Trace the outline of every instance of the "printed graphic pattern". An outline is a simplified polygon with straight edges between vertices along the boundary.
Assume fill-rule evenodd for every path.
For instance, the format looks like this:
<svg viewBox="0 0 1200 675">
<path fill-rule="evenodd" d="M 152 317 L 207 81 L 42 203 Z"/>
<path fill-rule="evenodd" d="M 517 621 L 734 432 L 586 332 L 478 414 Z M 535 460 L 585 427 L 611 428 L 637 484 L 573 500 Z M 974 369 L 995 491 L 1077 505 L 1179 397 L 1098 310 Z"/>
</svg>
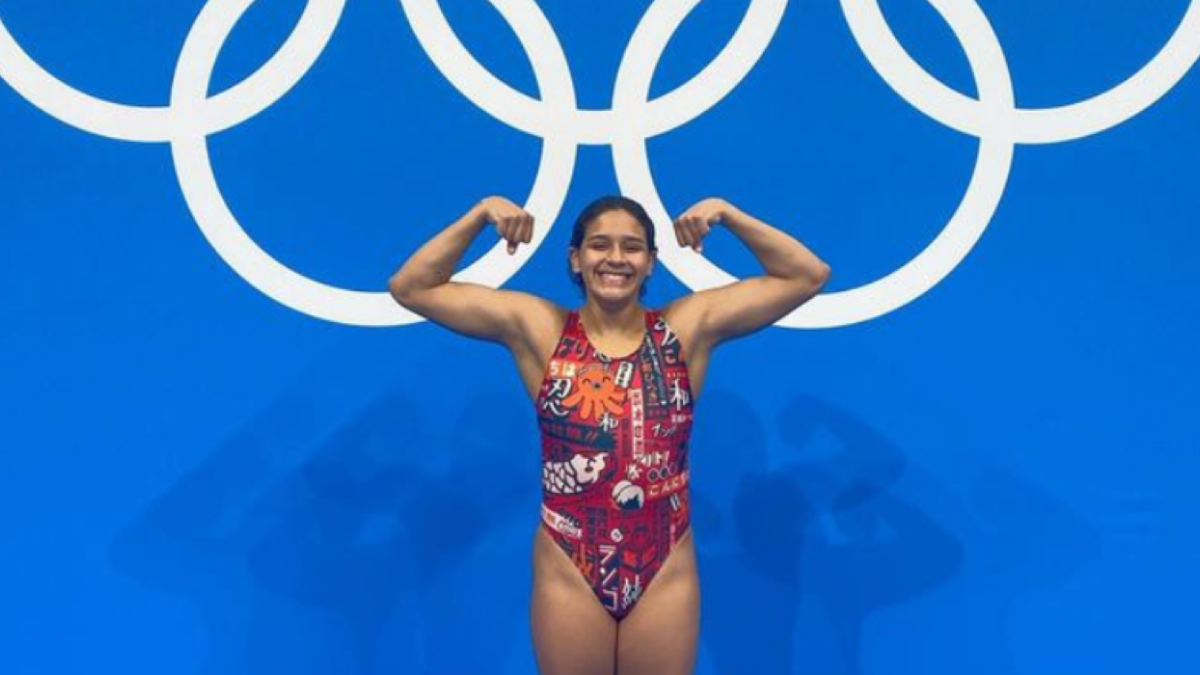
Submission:
<svg viewBox="0 0 1200 675">
<path fill-rule="evenodd" d="M 572 561 L 608 612 L 618 621 L 628 615 L 689 527 L 688 446 L 693 418 L 690 382 L 677 337 L 659 311 L 646 311 L 646 333 L 640 348 L 618 359 L 601 353 L 591 344 L 577 312 L 570 312 L 550 363 L 537 400 L 543 463 L 543 521 L 549 534 Z"/>
</svg>

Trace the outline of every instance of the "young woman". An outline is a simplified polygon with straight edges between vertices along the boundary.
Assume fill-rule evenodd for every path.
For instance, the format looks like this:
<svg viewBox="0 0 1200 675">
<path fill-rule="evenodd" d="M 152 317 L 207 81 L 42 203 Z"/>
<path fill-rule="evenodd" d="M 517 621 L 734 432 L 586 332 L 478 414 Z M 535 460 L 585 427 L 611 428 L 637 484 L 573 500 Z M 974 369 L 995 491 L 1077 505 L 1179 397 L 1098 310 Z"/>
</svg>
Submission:
<svg viewBox="0 0 1200 675">
<path fill-rule="evenodd" d="M 688 445 L 695 399 L 701 390 L 710 355 L 718 344 L 767 327 L 815 295 L 829 278 L 830 268 L 797 240 L 720 199 L 704 199 L 687 210 L 673 222 L 677 242 L 700 253 L 710 228 L 722 223 L 754 253 L 766 273 L 727 286 L 686 295 L 655 311 L 639 302 L 656 260 L 655 228 L 641 205 L 622 197 L 603 197 L 585 208 L 575 224 L 568 253 L 570 272 L 586 298 L 577 311 L 529 294 L 449 281 L 463 253 L 491 222 L 508 244 L 509 254 L 531 239 L 534 217 L 506 198 L 489 196 L 417 251 L 390 280 L 390 292 L 402 306 L 458 333 L 503 344 L 510 351 L 538 415 L 542 438 L 543 486 L 542 523 L 536 528 L 533 556 L 532 632 L 539 669 L 545 675 L 669 675 L 693 672 L 699 627 L 699 589 L 688 507 Z"/>
</svg>

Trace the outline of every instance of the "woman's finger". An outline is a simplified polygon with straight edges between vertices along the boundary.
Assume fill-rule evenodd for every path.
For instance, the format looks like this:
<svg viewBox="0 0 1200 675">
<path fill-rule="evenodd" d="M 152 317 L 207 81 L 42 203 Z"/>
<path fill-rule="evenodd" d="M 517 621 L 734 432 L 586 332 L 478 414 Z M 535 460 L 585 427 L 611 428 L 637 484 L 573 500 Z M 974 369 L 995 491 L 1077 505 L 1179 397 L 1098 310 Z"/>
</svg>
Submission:
<svg viewBox="0 0 1200 675">
<path fill-rule="evenodd" d="M 697 219 L 692 222 L 690 229 L 690 238 L 691 246 L 698 254 L 703 248 L 702 240 L 706 233 L 704 224 L 702 219 Z"/>
<path fill-rule="evenodd" d="M 509 254 L 515 253 L 516 248 L 514 238 L 514 233 L 515 223 L 513 217 L 511 215 L 503 217 L 500 229 L 500 235 L 507 243 L 507 250 Z"/>
<path fill-rule="evenodd" d="M 681 247 L 686 247 L 691 246 L 692 242 L 690 233 L 686 225 L 682 222 L 676 226 L 678 240 Z"/>
<path fill-rule="evenodd" d="M 505 237 L 507 241 L 507 252 L 511 255 L 516 252 L 518 244 L 517 239 L 519 224 L 518 220 L 516 216 L 510 216 L 508 220 Z"/>
</svg>

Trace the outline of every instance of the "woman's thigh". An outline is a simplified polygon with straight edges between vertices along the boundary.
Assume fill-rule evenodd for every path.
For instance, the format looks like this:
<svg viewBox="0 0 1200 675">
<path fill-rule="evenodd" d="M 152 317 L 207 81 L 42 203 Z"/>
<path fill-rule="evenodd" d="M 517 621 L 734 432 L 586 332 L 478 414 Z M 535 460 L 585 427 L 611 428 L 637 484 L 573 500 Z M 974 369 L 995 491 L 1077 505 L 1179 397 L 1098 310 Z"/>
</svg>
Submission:
<svg viewBox="0 0 1200 675">
<path fill-rule="evenodd" d="M 694 670 L 698 645 L 700 593 L 691 534 L 689 533 L 680 542 L 630 614 L 618 626 L 617 671 L 618 675 L 691 675 Z"/>
<path fill-rule="evenodd" d="M 535 536 L 534 553 L 534 577 L 530 617 L 535 652 L 540 675 L 613 675 L 615 662 L 616 623 L 596 598 L 587 583 L 557 544 L 539 527 Z"/>
</svg>

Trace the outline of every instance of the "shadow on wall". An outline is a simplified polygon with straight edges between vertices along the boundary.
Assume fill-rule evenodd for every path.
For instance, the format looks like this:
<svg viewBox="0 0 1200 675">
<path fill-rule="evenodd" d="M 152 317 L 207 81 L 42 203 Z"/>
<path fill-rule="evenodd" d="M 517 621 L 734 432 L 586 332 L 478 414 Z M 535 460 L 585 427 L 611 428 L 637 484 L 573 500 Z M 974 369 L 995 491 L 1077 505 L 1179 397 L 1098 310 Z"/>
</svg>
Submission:
<svg viewBox="0 0 1200 675">
<path fill-rule="evenodd" d="M 495 672 L 497 664 L 529 664 L 528 609 L 532 536 L 538 520 L 540 462 L 534 414 L 525 399 L 502 391 L 456 400 L 456 416 L 440 421 L 436 393 L 384 395 L 331 422 L 332 400 L 352 400 L 350 386 L 315 377 L 282 396 L 169 490 L 113 543 L 112 556 L 118 568 L 148 586 L 189 599 L 208 620 L 210 646 L 202 673 L 422 673 Z M 694 448 L 694 518 L 704 597 L 701 640 L 709 661 L 719 673 L 862 673 L 864 658 L 880 658 L 882 646 L 863 646 L 864 623 L 881 609 L 940 591 L 952 599 L 919 616 L 920 631 L 937 632 L 936 649 L 911 649 L 923 672 L 1013 673 L 1007 629 L 1014 600 L 1021 592 L 1062 582 L 1098 553 L 1097 536 L 1062 504 L 1017 477 L 984 466 L 954 491 L 908 461 L 901 449 L 854 415 L 810 396 L 797 396 L 779 416 L 779 433 L 788 448 L 786 462 L 770 461 L 766 427 L 747 400 L 727 392 L 709 391 Z"/>
<path fill-rule="evenodd" d="M 917 598 L 953 582 L 967 587 L 943 625 L 928 621 L 931 649 L 914 648 L 926 672 L 1013 673 L 1007 629 L 1012 602 L 1020 592 L 1061 581 L 1099 553 L 1096 535 L 1060 503 L 1013 476 L 995 470 L 981 469 L 970 488 L 971 510 L 928 473 L 909 465 L 902 451 L 873 428 L 846 411 L 804 394 L 792 400 L 779 419 L 779 434 L 790 449 L 788 462 L 770 469 L 764 425 L 746 400 L 732 393 L 712 391 L 706 403 L 705 444 L 713 449 L 695 449 L 697 471 L 712 471 L 701 478 L 694 499 L 704 602 L 701 640 L 718 673 L 863 673 L 863 626 L 880 609 Z M 961 638 L 969 648 L 946 647 L 946 641 Z"/>
<path fill-rule="evenodd" d="M 536 438 L 531 409 L 507 396 L 495 395 L 455 402 L 462 415 L 448 428 L 425 432 L 421 403 L 404 394 L 384 395 L 354 414 L 314 447 L 304 437 L 315 438 L 319 404 L 313 381 L 288 393 L 214 452 L 121 534 L 111 553 L 121 570 L 150 586 L 191 599 L 208 620 L 210 646 L 203 673 L 330 673 L 422 672 L 486 672 L 492 660 L 528 643 L 529 548 L 536 519 L 539 494 Z M 529 448 L 527 462 L 516 456 L 521 447 Z M 471 635 L 471 649 L 462 649 L 462 636 Z"/>
</svg>

